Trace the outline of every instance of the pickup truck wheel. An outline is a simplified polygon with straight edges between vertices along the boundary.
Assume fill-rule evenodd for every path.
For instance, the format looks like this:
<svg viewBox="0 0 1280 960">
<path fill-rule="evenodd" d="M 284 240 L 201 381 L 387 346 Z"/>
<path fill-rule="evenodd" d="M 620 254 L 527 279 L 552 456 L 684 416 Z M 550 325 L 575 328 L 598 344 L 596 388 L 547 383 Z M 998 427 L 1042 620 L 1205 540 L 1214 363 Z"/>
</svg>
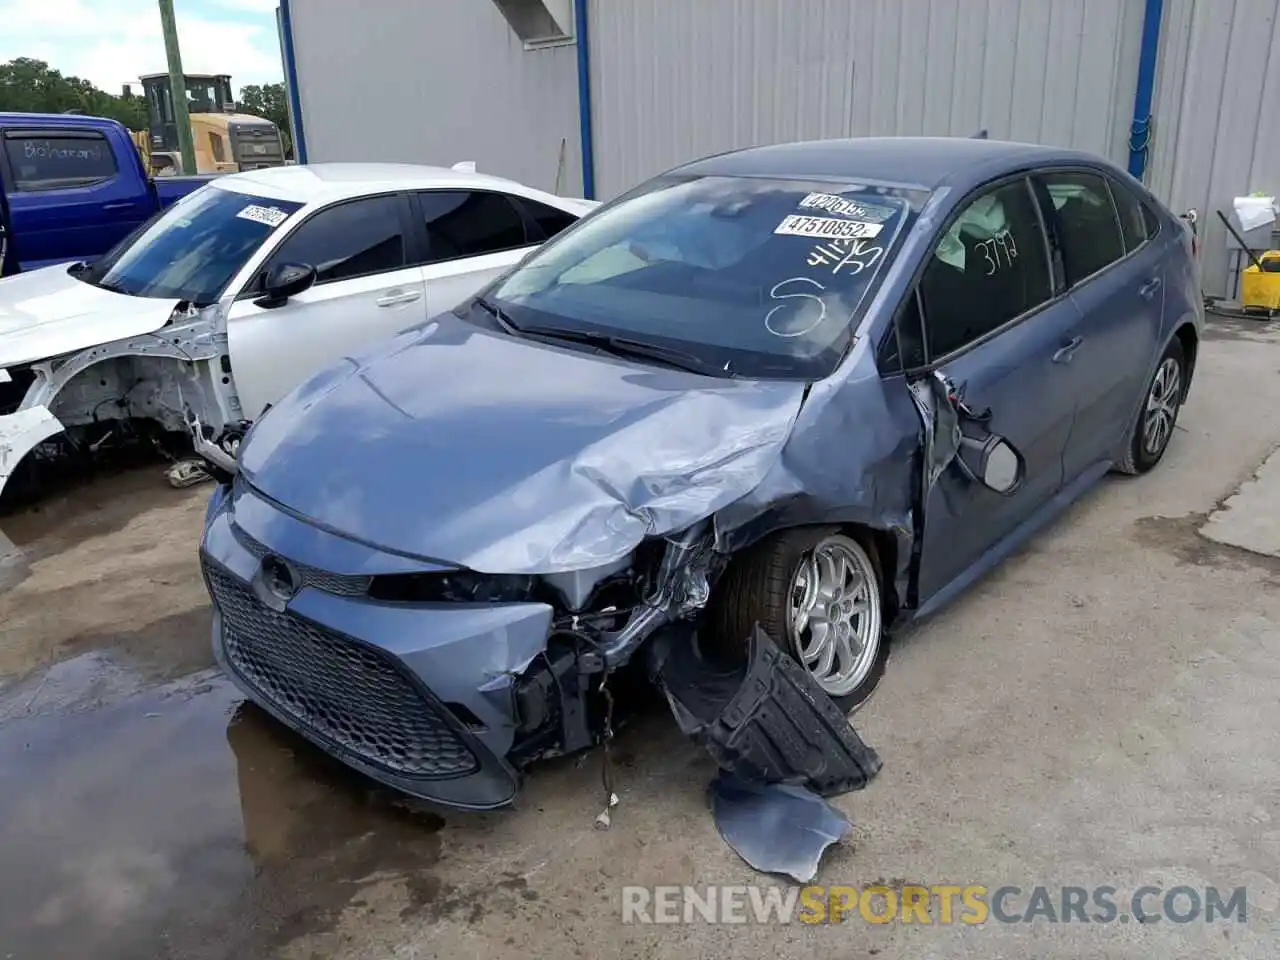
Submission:
<svg viewBox="0 0 1280 960">
<path fill-rule="evenodd" d="M 864 703 L 883 676 L 889 646 L 883 631 L 884 595 L 879 561 L 872 545 L 832 528 L 797 528 L 772 535 L 734 560 L 721 580 L 709 610 L 710 642 L 719 649 L 741 649 L 756 622 L 803 666 L 846 714 Z"/>
<path fill-rule="evenodd" d="M 1140 475 L 1154 468 L 1162 458 L 1172 437 L 1185 391 L 1185 357 L 1181 342 L 1174 336 L 1163 354 L 1149 383 L 1124 457 L 1116 468 L 1119 472 L 1132 475 Z"/>
</svg>

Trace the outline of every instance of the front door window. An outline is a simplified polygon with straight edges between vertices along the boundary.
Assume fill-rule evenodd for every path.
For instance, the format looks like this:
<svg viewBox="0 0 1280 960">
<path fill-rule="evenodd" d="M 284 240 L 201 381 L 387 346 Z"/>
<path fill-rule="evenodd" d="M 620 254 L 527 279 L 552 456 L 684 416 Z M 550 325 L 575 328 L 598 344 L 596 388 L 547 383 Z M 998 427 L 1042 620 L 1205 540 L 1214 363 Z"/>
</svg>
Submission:
<svg viewBox="0 0 1280 960">
<path fill-rule="evenodd" d="M 1047 301 L 1052 295 L 1048 255 L 1034 197 L 1026 181 L 1018 180 L 996 188 L 973 201 L 949 227 L 934 251 L 919 286 L 928 358 L 932 361 L 949 356 Z"/>
</svg>

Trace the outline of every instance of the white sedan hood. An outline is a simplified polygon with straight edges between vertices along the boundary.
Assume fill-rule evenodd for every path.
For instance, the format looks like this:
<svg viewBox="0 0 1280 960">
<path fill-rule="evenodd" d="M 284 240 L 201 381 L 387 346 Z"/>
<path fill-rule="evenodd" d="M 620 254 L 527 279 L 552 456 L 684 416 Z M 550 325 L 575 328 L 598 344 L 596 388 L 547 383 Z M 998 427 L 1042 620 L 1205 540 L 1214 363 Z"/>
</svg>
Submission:
<svg viewBox="0 0 1280 960">
<path fill-rule="evenodd" d="M 167 324 L 179 300 L 129 296 L 105 290 L 75 279 L 64 264 L 36 270 L 0 280 L 0 369 L 75 352 L 100 344 L 154 332 Z"/>
</svg>

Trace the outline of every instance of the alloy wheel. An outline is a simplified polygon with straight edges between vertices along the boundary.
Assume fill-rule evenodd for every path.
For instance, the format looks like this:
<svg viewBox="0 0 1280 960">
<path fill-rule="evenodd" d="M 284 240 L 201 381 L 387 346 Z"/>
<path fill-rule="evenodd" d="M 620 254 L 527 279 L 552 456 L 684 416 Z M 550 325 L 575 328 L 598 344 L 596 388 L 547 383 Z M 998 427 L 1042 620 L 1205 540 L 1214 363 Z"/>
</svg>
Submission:
<svg viewBox="0 0 1280 960">
<path fill-rule="evenodd" d="M 1160 365 L 1152 382 L 1145 408 L 1143 430 L 1143 449 L 1149 455 L 1158 456 L 1168 443 L 1175 423 L 1181 396 L 1181 367 L 1175 357 L 1166 357 Z"/>
<path fill-rule="evenodd" d="M 836 535 L 820 541 L 802 560 L 792 578 L 788 616 L 790 639 L 797 658 L 829 696 L 840 697 L 850 694 L 866 680 L 876 661 L 881 641 L 882 600 L 874 567 L 870 558 L 858 543 L 844 536 Z"/>
</svg>

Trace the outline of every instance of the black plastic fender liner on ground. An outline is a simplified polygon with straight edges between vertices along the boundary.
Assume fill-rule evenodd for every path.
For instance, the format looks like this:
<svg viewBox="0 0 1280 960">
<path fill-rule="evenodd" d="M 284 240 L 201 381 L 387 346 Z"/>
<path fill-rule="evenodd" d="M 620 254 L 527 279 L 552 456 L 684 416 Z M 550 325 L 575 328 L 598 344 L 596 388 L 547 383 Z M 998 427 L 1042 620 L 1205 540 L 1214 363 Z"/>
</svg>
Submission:
<svg viewBox="0 0 1280 960">
<path fill-rule="evenodd" d="M 757 624 L 748 642 L 749 658 L 745 664 L 716 664 L 703 659 L 696 647 L 691 626 L 680 625 L 655 636 L 648 649 L 650 673 L 664 693 L 681 729 L 709 751 L 721 769 L 744 782 L 802 786 L 825 798 L 865 787 L 883 765 L 877 753 L 860 739 L 844 715 L 805 670 L 777 646 Z"/>
</svg>

